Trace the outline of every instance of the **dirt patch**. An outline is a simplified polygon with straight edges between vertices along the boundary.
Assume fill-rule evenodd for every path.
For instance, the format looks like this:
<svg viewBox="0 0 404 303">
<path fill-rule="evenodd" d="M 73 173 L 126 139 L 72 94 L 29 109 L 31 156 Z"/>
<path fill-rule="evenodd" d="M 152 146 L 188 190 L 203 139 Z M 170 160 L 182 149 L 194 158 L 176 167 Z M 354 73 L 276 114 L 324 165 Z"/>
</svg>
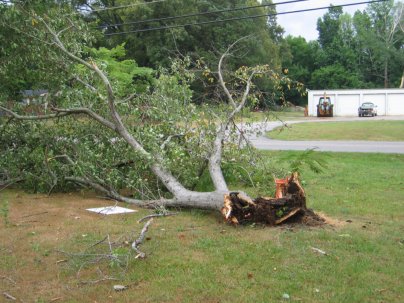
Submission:
<svg viewBox="0 0 404 303">
<path fill-rule="evenodd" d="M 141 212 L 132 215 L 124 215 L 104 216 L 86 211 L 86 208 L 96 207 L 111 206 L 113 202 L 98 198 L 91 194 L 56 194 L 49 197 L 45 195 L 32 195 L 19 192 L 13 192 L 7 191 L 7 199 L 9 203 L 8 217 L 9 225 L 5 226 L 3 219 L 0 223 L 0 303 L 7 299 L 3 294 L 4 292 L 16 298 L 18 302 L 49 302 L 53 300 L 60 303 L 73 298 L 77 295 L 77 302 L 82 302 L 81 287 L 76 278 L 74 271 L 66 267 L 66 262 L 60 262 L 67 257 L 58 252 L 59 249 L 74 249 L 75 244 L 78 248 L 89 243 L 93 243 L 107 234 L 116 237 L 132 229 L 140 228 L 135 222 L 141 216 Z M 130 226 L 125 229 L 129 220 Z"/>
<path fill-rule="evenodd" d="M 284 222 L 283 221 L 283 225 L 303 225 L 311 227 L 323 226 L 329 224 L 326 219 L 322 216 L 314 212 L 314 211 L 310 209 L 306 209 L 300 213 L 300 215 L 295 216 L 291 218 Z"/>
<path fill-rule="evenodd" d="M 330 217 L 327 215 L 321 212 L 316 212 L 317 216 L 321 218 L 323 220 L 325 224 L 330 225 L 334 227 L 341 227 L 345 225 L 346 225 L 346 223 L 345 221 L 341 221 L 337 219 Z"/>
</svg>

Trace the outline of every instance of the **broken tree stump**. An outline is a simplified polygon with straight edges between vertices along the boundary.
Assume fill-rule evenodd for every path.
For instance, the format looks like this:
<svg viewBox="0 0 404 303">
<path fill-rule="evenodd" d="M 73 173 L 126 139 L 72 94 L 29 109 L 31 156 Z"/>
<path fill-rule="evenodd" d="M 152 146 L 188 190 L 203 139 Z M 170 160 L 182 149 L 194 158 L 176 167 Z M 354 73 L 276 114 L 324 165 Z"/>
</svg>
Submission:
<svg viewBox="0 0 404 303">
<path fill-rule="evenodd" d="M 221 211 L 226 221 L 233 224 L 260 223 L 271 225 L 278 225 L 292 218 L 302 217 L 307 214 L 315 215 L 313 212 L 307 209 L 305 192 L 299 181 L 298 173 L 293 173 L 290 177 L 283 179 L 279 179 L 275 180 L 276 186 L 276 191 L 275 198 L 267 197 L 259 197 L 253 200 L 241 193 L 236 192 L 232 192 L 224 197 L 224 205 Z"/>
</svg>

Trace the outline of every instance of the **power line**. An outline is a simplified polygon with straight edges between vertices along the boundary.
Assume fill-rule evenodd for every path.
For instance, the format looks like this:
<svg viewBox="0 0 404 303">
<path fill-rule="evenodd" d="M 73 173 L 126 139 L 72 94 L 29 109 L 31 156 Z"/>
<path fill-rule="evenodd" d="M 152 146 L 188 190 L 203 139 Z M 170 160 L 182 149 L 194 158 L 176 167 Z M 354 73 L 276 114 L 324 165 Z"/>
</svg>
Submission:
<svg viewBox="0 0 404 303">
<path fill-rule="evenodd" d="M 125 25 L 130 25 L 146 23 L 151 22 L 167 20 L 171 20 L 187 18 L 191 17 L 207 15 L 221 13 L 238 11 L 257 8 L 268 7 L 293 3 L 309 1 L 310 0 L 292 0 L 276 3 L 271 3 L 251 6 L 247 6 L 230 9 L 225 9 L 212 11 L 204 12 L 175 16 L 171 16 L 160 18 L 156 18 L 144 20 L 129 22 L 110 24 L 99 26 L 96 28 L 105 28 L 118 26 Z"/>
<path fill-rule="evenodd" d="M 126 5 L 116 6 L 112 7 L 108 7 L 97 9 L 85 10 L 87 9 L 81 9 L 79 10 L 90 12 L 97 12 L 111 10 L 121 9 L 138 6 L 142 5 L 146 5 L 163 2 L 168 1 L 166 0 L 156 0 L 154 1 L 141 3 L 137 3 Z"/>
<path fill-rule="evenodd" d="M 106 33 L 105 36 L 120 35 L 135 33 L 154 31 L 170 29 L 188 26 L 203 25 L 232 21 L 250 19 L 264 17 L 270 17 L 280 15 L 284 15 L 288 14 L 308 12 L 312 11 L 328 9 L 334 7 L 345 7 L 359 5 L 363 4 L 367 4 L 388 1 L 386 0 L 376 0 L 372 1 L 367 1 L 338 5 L 327 6 L 314 8 L 282 12 L 270 14 L 264 14 L 249 16 L 230 18 L 226 19 L 206 21 L 194 23 L 188 23 L 176 25 L 156 27 L 144 29 L 140 29 L 131 31 L 118 32 L 112 33 Z"/>
</svg>

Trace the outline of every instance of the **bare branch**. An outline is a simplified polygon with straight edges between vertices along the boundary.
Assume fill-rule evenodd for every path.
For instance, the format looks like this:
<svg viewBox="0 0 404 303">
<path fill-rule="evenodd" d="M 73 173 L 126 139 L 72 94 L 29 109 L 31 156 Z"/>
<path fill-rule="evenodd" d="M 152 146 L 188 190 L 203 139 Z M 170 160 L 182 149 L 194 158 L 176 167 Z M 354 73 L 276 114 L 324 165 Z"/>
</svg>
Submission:
<svg viewBox="0 0 404 303">
<path fill-rule="evenodd" d="M 153 218 L 150 218 L 145 224 L 139 236 L 132 244 L 132 249 L 136 251 L 138 254 L 137 258 L 138 257 L 141 258 L 145 258 L 145 253 L 144 253 L 139 250 L 139 246 L 143 243 L 144 239 L 149 227 L 153 220 Z"/>
<path fill-rule="evenodd" d="M 236 106 L 236 104 L 224 81 L 222 73 L 222 67 L 223 61 L 228 54 L 227 50 L 221 57 L 219 61 L 218 68 L 218 70 L 219 82 L 227 97 L 231 105 L 235 108 Z"/>
<path fill-rule="evenodd" d="M 252 82 L 252 78 L 255 76 L 256 72 L 253 71 L 250 75 L 248 79 L 247 79 L 245 91 L 244 90 L 243 96 L 239 104 L 235 110 L 233 112 L 231 117 L 229 118 L 233 118 L 235 114 L 239 112 L 245 105 L 247 98 L 250 92 Z"/>
<path fill-rule="evenodd" d="M 93 92 L 97 92 L 97 89 L 77 76 L 76 75 L 73 79 L 82 84 L 87 88 Z"/>
<path fill-rule="evenodd" d="M 221 169 L 222 149 L 222 145 L 225 138 L 226 130 L 229 124 L 237 113 L 240 112 L 245 105 L 251 88 L 253 78 L 256 72 L 251 73 L 246 81 L 246 86 L 240 102 L 237 104 L 227 87 L 223 79 L 222 70 L 222 65 L 225 58 L 230 55 L 230 50 L 238 43 L 242 40 L 248 37 L 244 37 L 231 44 L 226 51 L 221 57 L 219 61 L 218 68 L 219 82 L 221 86 L 228 98 L 229 102 L 233 108 L 233 109 L 227 116 L 225 121 L 223 121 L 218 129 L 215 140 L 213 144 L 213 149 L 211 155 L 209 159 L 209 169 L 210 175 L 216 190 L 221 191 L 227 191 L 228 188 Z"/>
<path fill-rule="evenodd" d="M 102 185 L 87 178 L 77 177 L 73 176 L 69 176 L 64 178 L 67 181 L 69 181 L 77 183 L 88 186 L 104 194 L 108 197 L 118 200 L 119 200 L 120 195 L 115 191 L 111 189 L 109 189 Z"/>
<path fill-rule="evenodd" d="M 73 25 L 71 25 L 59 31 L 56 35 L 59 36 L 64 32 L 72 28 L 73 27 L 75 26 Z M 71 22 L 70 19 L 69 21 Z"/>
<path fill-rule="evenodd" d="M 57 155 L 48 159 L 48 161 L 55 159 L 59 159 L 61 158 L 65 159 L 70 163 L 68 164 L 75 165 L 75 163 L 68 155 L 64 154 L 62 155 Z"/>
<path fill-rule="evenodd" d="M 15 301 L 17 300 L 15 297 L 6 292 L 3 292 L 4 297 L 10 300 Z"/>
<path fill-rule="evenodd" d="M 25 115 L 20 115 L 0 105 L 0 109 L 4 111 L 8 114 L 13 118 L 17 120 L 30 120 L 28 121 L 45 120 L 59 118 L 75 114 L 85 114 L 89 116 L 103 125 L 115 131 L 117 130 L 114 124 L 96 113 L 87 108 L 83 108 L 63 109 L 51 107 L 51 110 L 57 113 L 52 114 L 31 116 Z"/>
<path fill-rule="evenodd" d="M 66 109 L 56 108 L 52 107 L 51 110 L 56 112 L 59 113 L 67 115 L 68 114 L 85 114 L 89 116 L 98 122 L 114 131 L 118 131 L 115 125 L 101 116 L 91 110 L 87 108 L 80 108 Z"/>
<path fill-rule="evenodd" d="M 171 135 L 167 137 L 167 138 L 160 147 L 161 150 L 163 150 L 167 144 L 171 141 L 172 138 L 177 138 L 185 136 L 185 134 L 173 134 L 175 135 Z"/>
<path fill-rule="evenodd" d="M 169 200 L 163 200 L 165 199 L 147 201 L 130 198 L 121 195 L 116 191 L 114 189 L 108 188 L 105 184 L 101 184 L 90 179 L 91 178 L 83 177 L 70 176 L 63 178 L 67 181 L 73 182 L 81 185 L 90 187 L 97 191 L 101 192 L 107 197 L 113 200 L 138 205 L 144 207 L 153 207 L 156 205 L 164 204 L 165 201 L 171 201 Z"/>
<path fill-rule="evenodd" d="M 1 191 L 12 185 L 16 183 L 21 182 L 25 179 L 21 178 L 12 178 L 14 179 L 9 179 L 1 183 L 0 184 L 0 191 Z"/>
<path fill-rule="evenodd" d="M 119 102 L 124 103 L 125 103 L 130 101 L 137 96 L 139 95 L 136 93 L 134 93 L 130 95 L 124 99 Z"/>
<path fill-rule="evenodd" d="M 225 138 L 226 130 L 230 122 L 234 117 L 245 105 L 250 89 L 251 85 L 251 81 L 255 73 L 252 73 L 249 77 L 247 81 L 246 88 L 243 95 L 242 99 L 237 106 L 234 102 L 235 107 L 233 111 L 228 115 L 226 120 L 220 126 L 217 132 L 215 140 L 213 146 L 213 150 L 209 159 L 209 170 L 211 178 L 214 184 L 216 190 L 224 191 L 228 191 L 228 188 L 221 169 L 222 149 L 222 145 Z"/>
<path fill-rule="evenodd" d="M 231 49 L 242 40 L 249 38 L 249 36 L 246 36 L 239 39 L 230 45 L 220 58 L 218 65 L 218 70 L 219 82 L 227 97 L 231 105 L 235 108 L 237 107 L 236 103 L 227 87 L 223 78 L 222 71 L 222 67 L 224 59 L 229 56 Z"/>
<path fill-rule="evenodd" d="M 67 116 L 71 114 L 72 113 L 66 113 L 68 112 L 62 113 L 50 114 L 46 115 L 32 116 L 24 115 L 20 115 L 0 105 L 0 109 L 4 111 L 8 114 L 15 119 L 20 120 L 44 120 L 57 118 Z"/>
<path fill-rule="evenodd" d="M 161 213 L 148 215 L 138 220 L 137 222 L 140 223 L 148 219 L 158 217 L 162 217 L 173 216 L 178 215 L 178 212 L 173 213 L 167 212 L 163 212 L 165 213 Z"/>
</svg>

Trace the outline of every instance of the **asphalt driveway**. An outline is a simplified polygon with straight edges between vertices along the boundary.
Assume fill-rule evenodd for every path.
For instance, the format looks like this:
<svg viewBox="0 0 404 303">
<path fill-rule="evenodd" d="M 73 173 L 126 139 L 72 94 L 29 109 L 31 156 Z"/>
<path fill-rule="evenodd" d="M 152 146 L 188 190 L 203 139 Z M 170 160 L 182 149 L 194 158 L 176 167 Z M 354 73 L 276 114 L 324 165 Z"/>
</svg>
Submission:
<svg viewBox="0 0 404 303">
<path fill-rule="evenodd" d="M 382 153 L 393 153 L 404 154 L 404 141 L 397 142 L 375 141 L 292 141 L 274 140 L 266 137 L 264 133 L 282 125 L 282 122 L 254 123 L 250 126 L 242 125 L 238 126 L 245 131 L 247 137 L 253 146 L 262 150 L 304 150 L 314 148 L 319 151 L 346 152 Z M 308 123 L 325 122 L 366 120 L 368 118 L 350 117 L 335 117 L 331 118 L 307 118 L 303 120 L 293 121 L 285 121 L 287 125 L 298 123 Z M 404 120 L 404 116 L 377 116 L 369 119 L 376 120 Z M 263 133 L 259 135 L 252 134 L 259 129 Z M 254 130 L 249 134 L 248 130 Z"/>
</svg>

